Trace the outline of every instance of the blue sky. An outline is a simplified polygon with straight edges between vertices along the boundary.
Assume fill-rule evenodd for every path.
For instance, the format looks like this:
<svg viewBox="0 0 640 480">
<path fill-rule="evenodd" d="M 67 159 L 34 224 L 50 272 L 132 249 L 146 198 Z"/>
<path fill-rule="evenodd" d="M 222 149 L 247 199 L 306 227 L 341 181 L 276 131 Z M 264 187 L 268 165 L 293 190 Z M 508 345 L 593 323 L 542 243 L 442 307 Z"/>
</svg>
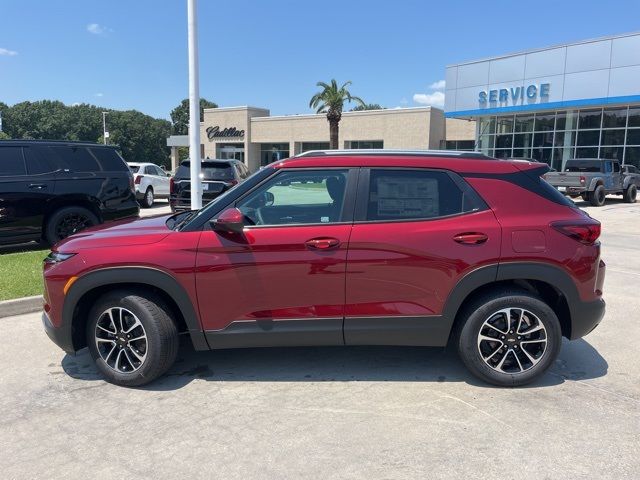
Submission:
<svg viewBox="0 0 640 480">
<path fill-rule="evenodd" d="M 257 0 L 199 0 L 200 81 L 201 95 L 223 106 L 250 105 L 269 108 L 272 114 L 309 113 L 308 102 L 319 80 L 353 81 L 352 93 L 370 102 L 389 107 L 409 107 L 443 100 L 438 92 L 447 64 L 573 41 L 639 30 L 640 1 L 554 1 L 461 1 L 363 0 L 359 1 Z M 137 109 L 153 116 L 168 118 L 170 110 L 188 95 L 187 68 L 186 0 L 0 0 L 0 101 L 11 104 L 26 100 L 59 99 L 66 103 L 85 102 L 118 109 Z"/>
</svg>

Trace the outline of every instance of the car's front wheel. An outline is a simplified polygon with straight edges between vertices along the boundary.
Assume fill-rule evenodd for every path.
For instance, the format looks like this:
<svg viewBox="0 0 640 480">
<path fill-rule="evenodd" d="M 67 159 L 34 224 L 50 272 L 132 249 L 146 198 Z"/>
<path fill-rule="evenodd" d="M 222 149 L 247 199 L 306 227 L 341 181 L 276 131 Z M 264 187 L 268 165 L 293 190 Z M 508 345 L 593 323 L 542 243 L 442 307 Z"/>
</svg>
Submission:
<svg viewBox="0 0 640 480">
<path fill-rule="evenodd" d="M 55 211 L 47 220 L 43 236 L 50 245 L 52 245 L 63 239 L 84 229 L 99 224 L 99 219 L 90 211 L 84 207 L 68 206 Z"/>
<path fill-rule="evenodd" d="M 500 386 L 517 386 L 529 383 L 542 375 L 553 363 L 559 353 L 562 338 L 560 324 L 554 311 L 541 299 L 524 290 L 513 289 L 490 293 L 469 304 L 460 315 L 462 322 L 456 338 L 458 350 L 461 358 L 469 370 L 476 376 L 489 383 Z"/>
<path fill-rule="evenodd" d="M 624 202 L 629 203 L 635 203 L 636 201 L 637 193 L 637 189 L 636 185 L 632 184 L 626 189 L 625 189 L 623 197 L 624 198 Z"/>
<path fill-rule="evenodd" d="M 148 208 L 152 207 L 154 203 L 154 192 L 152 187 L 148 187 L 146 190 L 141 203 L 143 207 Z"/>
<path fill-rule="evenodd" d="M 87 327 L 87 344 L 98 369 L 108 382 L 118 385 L 132 387 L 147 384 L 165 373 L 175 361 L 178 349 L 178 331 L 169 309 L 159 296 L 150 292 L 118 289 L 107 293 L 98 299 L 90 312 Z"/>
</svg>

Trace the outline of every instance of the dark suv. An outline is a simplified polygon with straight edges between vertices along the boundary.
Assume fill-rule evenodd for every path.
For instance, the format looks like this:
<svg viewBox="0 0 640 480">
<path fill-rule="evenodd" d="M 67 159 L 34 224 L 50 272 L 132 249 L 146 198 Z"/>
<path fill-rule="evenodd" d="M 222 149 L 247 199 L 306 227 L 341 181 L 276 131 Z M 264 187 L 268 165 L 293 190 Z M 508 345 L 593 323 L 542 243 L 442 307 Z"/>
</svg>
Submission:
<svg viewBox="0 0 640 480">
<path fill-rule="evenodd" d="M 113 147 L 90 143 L 19 140 L 0 141 L 0 244 L 45 240 L 49 245 L 85 228 L 107 221 L 138 215 L 139 211 L 133 188 L 133 177 L 128 167 Z"/>
<path fill-rule="evenodd" d="M 203 206 L 232 187 L 243 181 L 249 176 L 249 171 L 245 164 L 238 160 L 203 160 L 201 164 L 202 194 Z M 170 181 L 170 193 L 169 202 L 172 212 L 191 210 L 190 160 L 186 160 L 181 163 L 174 176 Z"/>
<path fill-rule="evenodd" d="M 65 240 L 53 249 L 44 266 L 45 289 L 44 326 L 50 338 L 68 353 L 88 346 L 99 370 L 109 381 L 122 385 L 142 385 L 165 373 L 176 357 L 179 333 L 188 334 L 196 350 L 244 347 L 327 345 L 375 345 L 454 346 L 471 372 L 490 383 L 508 386 L 525 384 L 542 375 L 553 363 L 562 345 L 561 338 L 576 339 L 588 334 L 603 318 L 605 305 L 602 296 L 605 266 L 600 257 L 600 225 L 540 177 L 549 170 L 541 163 L 497 160 L 469 152 L 314 152 L 267 166 L 201 210 L 96 228 Z"/>
</svg>

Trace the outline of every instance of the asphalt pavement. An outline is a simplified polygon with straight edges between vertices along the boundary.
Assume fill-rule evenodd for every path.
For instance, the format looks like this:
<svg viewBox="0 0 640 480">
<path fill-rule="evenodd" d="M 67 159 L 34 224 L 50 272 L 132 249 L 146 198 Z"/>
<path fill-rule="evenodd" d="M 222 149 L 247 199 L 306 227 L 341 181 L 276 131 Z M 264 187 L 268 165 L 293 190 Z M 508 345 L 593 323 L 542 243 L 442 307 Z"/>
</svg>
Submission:
<svg viewBox="0 0 640 480">
<path fill-rule="evenodd" d="M 628 205 L 612 199 L 604 208 L 584 208 L 603 223 L 603 257 L 608 266 L 605 287 L 607 314 L 601 325 L 583 340 L 565 342 L 558 361 L 540 381 L 525 388 L 505 389 L 485 385 L 469 375 L 453 351 L 426 348 L 360 347 L 246 349 L 197 353 L 184 341 L 177 362 L 167 376 L 142 389 L 125 389 L 101 381 L 87 352 L 66 356 L 43 334 L 38 313 L 0 319 L 4 333 L 0 356 L 0 477 L 8 479 L 109 478 L 375 479 L 438 478 L 608 479 L 637 478 L 640 467 L 640 295 L 640 204 Z M 147 212 L 164 213 L 160 206 Z"/>
</svg>

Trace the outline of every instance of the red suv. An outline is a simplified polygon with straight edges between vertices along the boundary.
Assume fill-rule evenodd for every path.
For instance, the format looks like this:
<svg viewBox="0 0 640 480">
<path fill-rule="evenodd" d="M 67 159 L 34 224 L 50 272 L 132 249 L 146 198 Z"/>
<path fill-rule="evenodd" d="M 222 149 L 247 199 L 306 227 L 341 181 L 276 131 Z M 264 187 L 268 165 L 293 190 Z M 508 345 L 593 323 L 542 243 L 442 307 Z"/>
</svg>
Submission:
<svg viewBox="0 0 640 480">
<path fill-rule="evenodd" d="M 88 346 L 100 372 L 111 382 L 127 386 L 144 385 L 168 371 L 177 354 L 179 333 L 188 334 L 196 350 L 248 347 L 324 345 L 372 345 L 455 346 L 470 372 L 490 383 L 505 386 L 522 385 L 540 376 L 553 362 L 561 347 L 561 338 L 578 339 L 596 327 L 604 315 L 603 287 L 605 266 L 600 259 L 600 225 L 540 178 L 548 169 L 545 164 L 491 159 L 478 153 L 452 152 L 335 151 L 307 153 L 266 167 L 198 211 L 161 216 L 88 229 L 56 244 L 44 265 L 45 290 L 44 327 L 51 339 L 68 353 Z"/>
</svg>

